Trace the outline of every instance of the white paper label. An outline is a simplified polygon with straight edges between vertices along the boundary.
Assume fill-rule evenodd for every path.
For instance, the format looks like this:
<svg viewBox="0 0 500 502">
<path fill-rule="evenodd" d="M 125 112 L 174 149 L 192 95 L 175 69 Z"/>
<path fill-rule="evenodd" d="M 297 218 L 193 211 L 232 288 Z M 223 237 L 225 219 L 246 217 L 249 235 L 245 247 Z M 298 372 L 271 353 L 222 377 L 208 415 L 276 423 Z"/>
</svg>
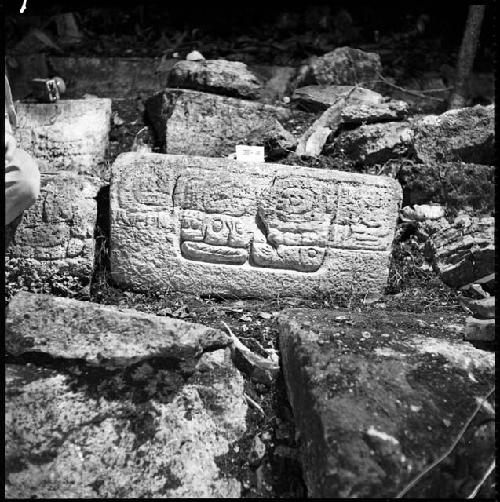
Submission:
<svg viewBox="0 0 500 502">
<path fill-rule="evenodd" d="M 265 158 L 264 147 L 259 146 L 236 145 L 236 160 L 244 162 L 265 162 Z"/>
</svg>

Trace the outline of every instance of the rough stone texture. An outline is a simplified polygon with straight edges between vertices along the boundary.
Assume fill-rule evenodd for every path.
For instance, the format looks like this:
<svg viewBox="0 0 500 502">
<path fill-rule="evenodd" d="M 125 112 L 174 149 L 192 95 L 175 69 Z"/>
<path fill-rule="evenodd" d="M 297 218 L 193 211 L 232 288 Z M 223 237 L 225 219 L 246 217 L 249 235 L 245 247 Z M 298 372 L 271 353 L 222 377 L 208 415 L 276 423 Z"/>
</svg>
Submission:
<svg viewBox="0 0 500 502">
<path fill-rule="evenodd" d="M 439 274 L 442 280 L 451 287 L 459 288 L 469 283 L 475 283 L 479 280 L 495 272 L 495 217 L 483 217 L 481 218 L 471 218 L 470 222 L 456 223 L 449 228 L 436 232 L 428 242 L 425 251 L 426 256 L 432 259 L 434 268 Z"/>
<path fill-rule="evenodd" d="M 403 205 L 425 204 L 431 202 L 445 205 L 456 210 L 469 206 L 476 210 L 480 210 L 484 212 L 490 212 L 494 210 L 495 202 L 495 166 L 489 166 L 456 162 L 402 165 L 396 177 L 403 187 Z"/>
<path fill-rule="evenodd" d="M 36 352 L 46 353 L 55 358 L 82 359 L 91 364 L 99 364 L 105 361 L 107 365 L 122 366 L 131 365 L 145 359 L 155 357 L 167 357 L 176 361 L 188 361 L 200 356 L 204 351 L 223 348 L 231 343 L 229 337 L 221 331 L 185 321 L 147 314 L 130 309 L 123 309 L 70 299 L 24 292 L 20 292 L 10 301 L 6 321 L 6 334 L 5 338 L 6 350 L 14 355 Z"/>
<path fill-rule="evenodd" d="M 101 97 L 112 97 L 117 98 L 132 97 L 136 98 L 140 93 L 149 94 L 156 92 L 165 87 L 167 75 L 171 68 L 179 60 L 175 59 L 162 60 L 161 58 L 143 57 L 59 57 L 49 56 L 48 63 L 52 69 L 52 74 L 62 76 L 67 86 L 67 97 L 76 98 L 81 98 L 86 94 L 91 94 Z"/>
<path fill-rule="evenodd" d="M 320 154 L 329 136 L 337 131 L 342 122 L 342 112 L 347 106 L 351 105 L 355 106 L 360 104 L 377 102 L 379 98 L 382 99 L 382 96 L 367 89 L 354 87 L 344 87 L 345 92 L 339 94 L 339 96 L 329 108 L 306 130 L 299 140 L 296 150 L 297 155 L 306 156 L 316 156 Z"/>
<path fill-rule="evenodd" d="M 104 157 L 108 146 L 108 135 L 110 130 L 111 100 L 94 98 L 81 100 L 61 100 L 56 103 L 47 104 L 21 103 L 16 104 L 17 120 L 16 138 L 20 147 L 33 155 L 38 161 L 40 172 L 45 173 L 54 173 L 64 170 L 68 170 L 83 174 L 105 177 Z"/>
<path fill-rule="evenodd" d="M 309 84 L 330 85 L 357 85 L 372 89 L 376 87 L 379 79 L 378 74 L 382 73 L 382 68 L 379 54 L 365 52 L 361 50 L 348 47 L 340 47 L 331 52 L 327 53 L 320 57 L 315 57 L 311 58 L 308 64 L 301 68 L 298 80 L 298 85 L 304 86 Z"/>
<path fill-rule="evenodd" d="M 414 147 L 416 155 L 422 162 L 427 163 L 437 161 L 459 161 L 491 165 L 495 163 L 495 105 L 482 106 L 478 105 L 470 108 L 450 110 L 440 115 L 428 115 L 412 121 L 412 126 L 415 131 Z"/>
<path fill-rule="evenodd" d="M 184 61 L 180 61 L 175 64 L 168 75 L 167 82 L 168 87 L 198 90 L 227 96 L 238 97 L 249 99 L 259 99 L 263 84 L 253 73 L 249 71 L 246 64 L 239 62 L 218 59 L 216 60 Z"/>
<path fill-rule="evenodd" d="M 329 141 L 333 141 L 333 143 L 325 147 L 325 152 L 341 157 L 356 163 L 371 164 L 383 163 L 391 159 L 398 158 L 405 154 L 411 147 L 413 139 L 413 132 L 408 122 L 386 122 L 386 123 L 363 125 L 353 130 L 341 132 L 339 136 L 334 139 L 331 134 Z"/>
<path fill-rule="evenodd" d="M 147 115 L 155 133 L 158 146 L 165 149 L 165 153 L 176 154 L 199 155 L 214 157 L 223 157 L 235 152 L 236 144 L 268 146 L 273 149 L 276 145 L 283 149 L 291 149 L 295 147 L 296 141 L 292 134 L 285 130 L 278 120 L 287 118 L 289 113 L 286 109 L 249 101 L 195 91 L 169 89 L 155 95 L 146 102 Z"/>
<path fill-rule="evenodd" d="M 326 110 L 338 101 L 339 98 L 344 97 L 353 90 L 353 86 L 341 85 L 313 85 L 298 88 L 294 91 L 292 99 L 300 108 L 310 112 L 320 112 Z M 377 92 L 363 89 L 363 102 L 366 104 L 380 104 L 383 100 L 383 96 Z"/>
<path fill-rule="evenodd" d="M 46 174 L 41 176 L 41 193 L 35 204 L 24 213 L 6 255 L 10 259 L 23 258 L 32 260 L 32 265 L 40 274 L 50 276 L 56 270 L 67 270 L 76 276 L 91 276 L 94 262 L 94 230 L 97 214 L 97 203 L 95 199 L 101 183 L 98 179 L 79 175 L 71 172 L 63 172 L 56 174 Z"/>
<path fill-rule="evenodd" d="M 357 125 L 368 124 L 378 122 L 396 121 L 404 119 L 408 114 L 408 104 L 403 101 L 391 100 L 387 102 L 376 104 L 366 104 L 352 105 L 345 108 L 341 113 L 342 124 Z"/>
<path fill-rule="evenodd" d="M 480 319 L 495 319 L 495 297 L 487 297 L 482 299 L 471 299 L 473 300 L 463 299 L 463 300 L 468 308 L 472 311 L 473 316 Z"/>
<path fill-rule="evenodd" d="M 483 397 L 495 382 L 495 353 L 477 349 L 464 342 L 453 341 L 454 335 L 438 338 L 423 334 L 414 313 L 388 312 L 375 309 L 363 312 L 298 309 L 284 311 L 278 318 L 280 347 L 284 376 L 294 416 L 304 478 L 310 498 L 393 498 L 413 478 L 446 450 L 476 406 L 476 399 Z M 477 429 L 470 427 L 463 442 L 455 450 L 445 466 L 441 465 L 409 492 L 408 497 L 429 499 L 467 496 L 482 477 L 494 452 L 494 433 L 481 449 L 471 452 L 469 439 Z M 465 476 L 454 467 L 458 462 L 468 470 Z M 488 417 L 483 409 L 477 422 Z"/>
<path fill-rule="evenodd" d="M 114 162 L 111 190 L 111 275 L 117 285 L 142 290 L 170 287 L 181 291 L 210 294 L 267 297 L 282 296 L 310 296 L 326 291 L 379 290 L 386 284 L 389 259 L 401 194 L 399 184 L 390 178 L 276 164 L 252 164 L 222 159 L 154 154 L 125 153 Z"/>
<path fill-rule="evenodd" d="M 464 339 L 470 341 L 486 341 L 490 342 L 495 341 L 495 319 L 477 319 L 473 317 L 468 317 L 466 320 L 466 324 L 464 334 Z"/>
<path fill-rule="evenodd" d="M 263 87 L 260 96 L 260 101 L 267 103 L 275 103 L 277 100 L 280 101 L 286 96 L 290 96 L 291 92 L 292 80 L 296 73 L 296 68 L 287 66 L 261 65 L 248 65 L 249 70 L 257 76 L 263 83 Z"/>
<path fill-rule="evenodd" d="M 157 498 L 240 497 L 241 483 L 229 472 L 222 472 L 217 460 L 229 453 L 230 445 L 239 440 L 245 432 L 247 407 L 244 396 L 244 380 L 222 349 L 201 356 L 194 373 L 184 374 L 175 371 L 163 362 L 144 363 L 117 372 L 84 365 L 72 365 L 69 361 L 44 367 L 36 362 L 30 366 L 15 364 L 6 365 L 5 418 L 5 473 L 7 498 Z"/>
</svg>

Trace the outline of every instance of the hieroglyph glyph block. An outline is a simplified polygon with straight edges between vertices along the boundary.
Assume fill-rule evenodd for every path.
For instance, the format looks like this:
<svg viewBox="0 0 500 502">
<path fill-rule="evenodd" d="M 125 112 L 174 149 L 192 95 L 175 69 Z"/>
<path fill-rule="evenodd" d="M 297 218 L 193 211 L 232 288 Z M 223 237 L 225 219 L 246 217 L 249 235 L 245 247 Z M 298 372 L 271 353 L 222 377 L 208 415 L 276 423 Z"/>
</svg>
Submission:
<svg viewBox="0 0 500 502">
<path fill-rule="evenodd" d="M 16 136 L 19 146 L 31 154 L 37 159 L 39 168 L 42 173 L 54 173 L 65 170 L 73 172 L 106 178 L 105 155 L 109 142 L 108 137 L 110 129 L 111 99 L 92 98 L 94 99 L 62 100 L 55 103 L 16 103 L 17 123 Z"/>
<path fill-rule="evenodd" d="M 228 159 L 152 154 L 126 153 L 119 156 L 112 167 L 111 200 L 111 274 L 116 284 L 139 290 L 171 288 L 182 291 L 205 294 L 272 297 L 278 294 L 308 296 L 327 291 L 344 292 L 380 290 L 387 281 L 389 259 L 401 194 L 400 185 L 391 178 L 266 163 L 241 163 Z"/>
</svg>

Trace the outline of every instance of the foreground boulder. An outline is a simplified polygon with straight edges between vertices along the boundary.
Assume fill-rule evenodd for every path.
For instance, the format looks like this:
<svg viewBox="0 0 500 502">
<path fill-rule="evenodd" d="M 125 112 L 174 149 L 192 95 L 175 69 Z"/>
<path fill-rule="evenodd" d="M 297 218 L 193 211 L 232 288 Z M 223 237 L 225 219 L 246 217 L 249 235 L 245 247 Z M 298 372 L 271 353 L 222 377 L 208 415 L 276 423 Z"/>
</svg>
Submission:
<svg viewBox="0 0 500 502">
<path fill-rule="evenodd" d="M 246 64 L 238 62 L 219 59 L 217 60 L 179 61 L 173 66 L 167 78 L 167 86 L 175 88 L 191 89 L 228 96 L 250 99 L 258 99 L 261 94 L 263 83 L 251 72 L 247 68 Z"/>
<path fill-rule="evenodd" d="M 109 141 L 108 137 L 110 129 L 111 99 L 94 99 L 64 100 L 49 104 L 20 103 L 16 104 L 17 120 L 16 137 L 18 141 L 18 146 L 34 156 L 37 160 L 40 172 L 45 173 L 56 173 L 64 170 L 106 178 L 107 174 L 104 160 Z"/>
<path fill-rule="evenodd" d="M 118 309 L 54 298 L 23 295 L 12 300 L 7 315 L 9 333 L 7 351 L 10 363 L 6 365 L 5 414 L 5 473 L 7 498 L 73 498 L 240 497 L 241 484 L 219 461 L 231 454 L 233 442 L 237 444 L 245 432 L 247 407 L 244 395 L 244 379 L 231 363 L 229 349 L 215 350 L 225 343 L 223 334 L 219 332 L 216 339 L 209 333 L 216 330 Z M 123 363 L 110 368 L 106 363 L 114 357 Z M 193 358 L 188 368 L 179 363 L 179 358 Z M 99 360 L 98 350 L 104 351 L 105 359 Z M 86 349 L 97 358 L 83 356 Z M 20 355 L 12 359 L 11 350 Z"/>
<path fill-rule="evenodd" d="M 478 105 L 471 108 L 450 110 L 440 115 L 427 115 L 412 121 L 412 126 L 415 132 L 414 147 L 416 156 L 424 163 L 439 161 L 458 161 L 491 165 L 495 164 L 495 105 L 484 106 Z"/>
<path fill-rule="evenodd" d="M 326 85 L 358 85 L 367 88 L 372 89 L 376 87 L 379 79 L 379 75 L 382 71 L 380 56 L 375 53 L 370 53 L 349 47 L 341 47 L 320 57 L 314 57 L 310 59 L 309 63 L 301 68 L 299 74 L 297 87 L 313 84 Z"/>
<path fill-rule="evenodd" d="M 20 292 L 9 302 L 9 313 L 6 323 L 5 345 L 9 353 L 18 356 L 27 352 L 45 353 L 55 358 L 81 359 L 90 364 L 105 364 L 109 366 L 129 366 L 143 360 L 158 357 L 164 357 L 177 362 L 184 362 L 197 358 L 205 351 L 223 348 L 229 345 L 230 341 L 227 335 L 218 330 L 180 320 L 146 314 L 130 309 L 123 309 L 70 299 Z"/>
<path fill-rule="evenodd" d="M 29 260 L 29 268 L 35 270 L 40 277 L 53 278 L 55 273 L 67 271 L 74 276 L 85 278 L 89 281 L 92 274 L 94 262 L 94 232 L 97 215 L 97 206 L 96 197 L 100 188 L 101 181 L 96 178 L 83 176 L 70 172 L 63 172 L 56 174 L 41 174 L 41 193 L 35 204 L 24 213 L 6 253 L 9 262 L 24 261 Z"/>
<path fill-rule="evenodd" d="M 425 332 L 414 313 L 388 312 L 375 309 L 361 313 L 343 310 L 333 311 L 305 309 L 285 310 L 278 318 L 280 347 L 284 377 L 295 420 L 304 478 L 310 498 L 393 498 L 418 474 L 446 451 L 478 404 L 477 400 L 488 394 L 495 381 L 495 355 L 460 341 L 449 341 L 449 334 L 443 335 L 439 317 L 435 316 L 437 337 Z M 494 427 L 485 428 L 480 424 L 490 417 L 486 405 L 481 410 L 447 461 L 436 468 L 409 491 L 408 496 L 427 499 L 452 497 L 464 498 L 470 494 L 486 472 L 494 452 Z M 493 497 L 494 483 L 492 478 L 482 487 L 481 496 Z M 427 312 L 426 321 L 431 321 Z"/>
<path fill-rule="evenodd" d="M 288 110 L 245 100 L 194 91 L 169 89 L 152 97 L 146 103 L 146 112 L 155 134 L 158 146 L 170 154 L 200 155 L 212 157 L 223 157 L 233 153 L 237 144 L 267 146 L 273 148 L 278 147 L 285 151 L 295 147 L 296 141 L 291 133 L 285 130 L 278 119 L 288 118 Z"/>
<path fill-rule="evenodd" d="M 311 296 L 327 291 L 380 290 L 387 282 L 388 264 L 401 194 L 399 184 L 390 178 L 275 164 L 247 163 L 221 159 L 173 155 L 126 153 L 114 162 L 111 190 L 111 276 L 117 285 L 142 290 L 170 288 L 191 293 L 264 297 L 285 296 Z"/>
<path fill-rule="evenodd" d="M 427 257 L 432 260 L 434 267 L 444 282 L 453 288 L 459 288 L 471 283 L 478 283 L 484 278 L 495 273 L 495 224 L 494 217 L 482 217 L 459 221 L 449 228 L 436 232 L 428 242 L 425 251 Z"/>
</svg>

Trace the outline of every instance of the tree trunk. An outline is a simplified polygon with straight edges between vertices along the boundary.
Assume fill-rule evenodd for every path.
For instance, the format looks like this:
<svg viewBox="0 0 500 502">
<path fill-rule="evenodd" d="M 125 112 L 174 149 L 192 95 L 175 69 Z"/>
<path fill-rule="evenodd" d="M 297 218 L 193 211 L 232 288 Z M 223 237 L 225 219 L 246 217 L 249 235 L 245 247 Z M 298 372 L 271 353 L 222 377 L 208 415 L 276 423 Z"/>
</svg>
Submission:
<svg viewBox="0 0 500 502">
<path fill-rule="evenodd" d="M 461 108 L 465 106 L 466 102 L 467 88 L 467 83 L 472 70 L 473 64 L 477 49 L 482 22 L 486 5 L 470 5 L 467 19 L 457 64 L 456 75 L 456 80 L 455 87 L 450 99 L 449 109 Z"/>
</svg>

